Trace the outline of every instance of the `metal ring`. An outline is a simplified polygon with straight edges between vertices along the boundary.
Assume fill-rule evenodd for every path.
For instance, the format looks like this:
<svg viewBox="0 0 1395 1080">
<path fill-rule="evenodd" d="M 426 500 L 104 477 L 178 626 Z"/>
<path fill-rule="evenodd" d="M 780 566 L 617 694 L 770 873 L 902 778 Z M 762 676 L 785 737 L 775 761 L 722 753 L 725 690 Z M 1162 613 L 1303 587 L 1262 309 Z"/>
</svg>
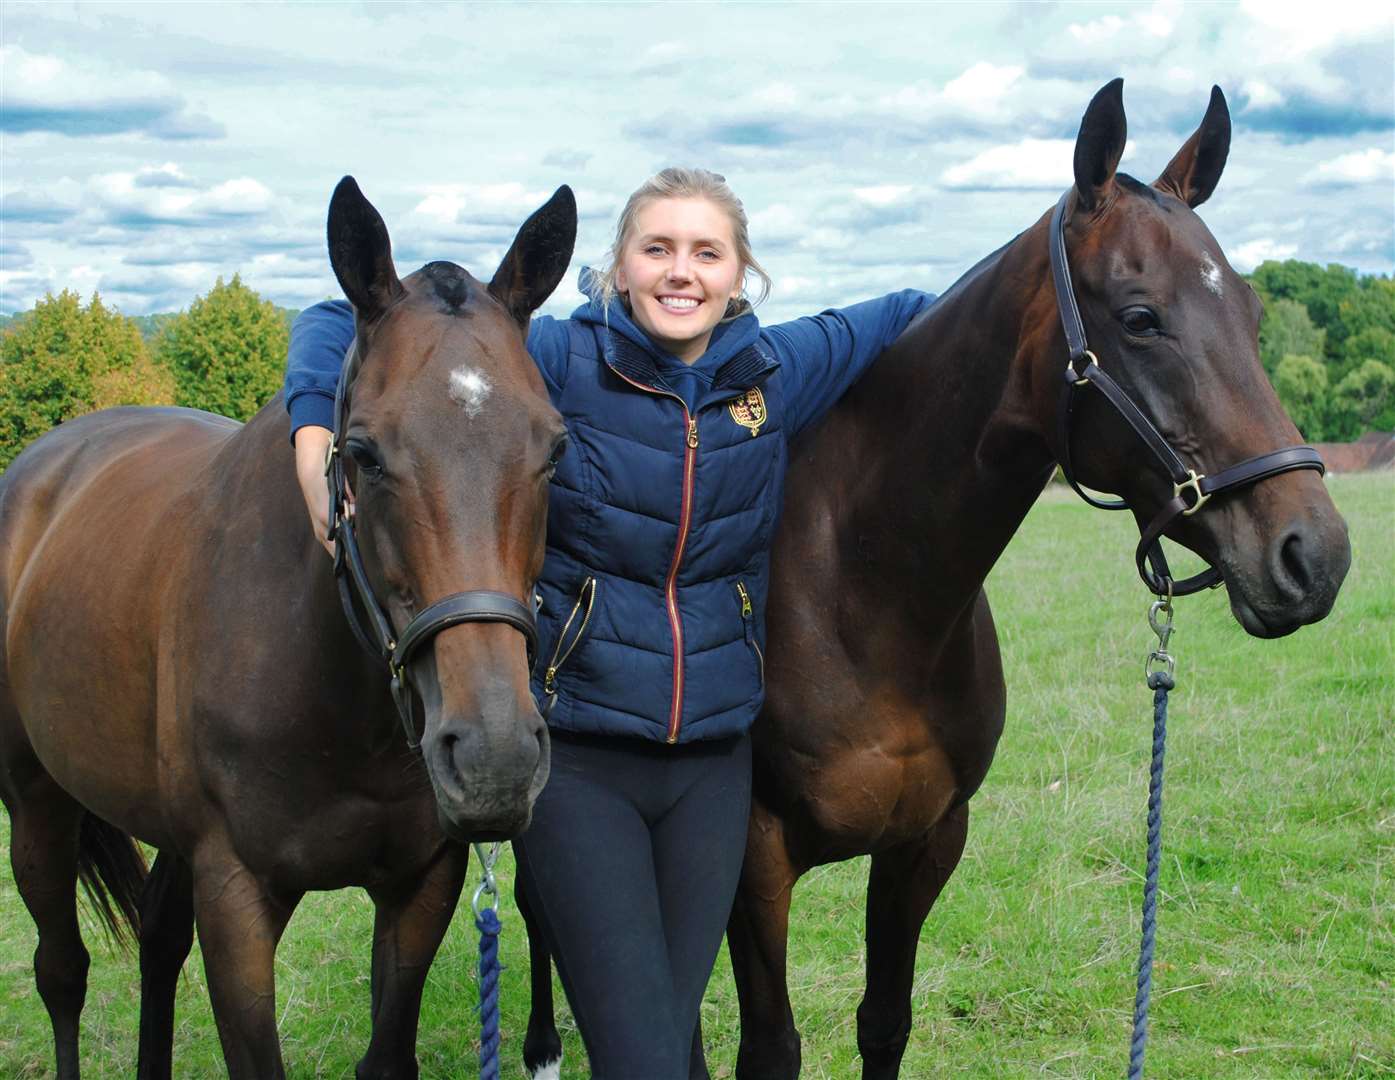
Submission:
<svg viewBox="0 0 1395 1080">
<path fill-rule="evenodd" d="M 1165 651 L 1155 650 L 1145 659 L 1145 678 L 1163 669 L 1154 667 L 1154 663 L 1165 665 L 1166 673 L 1171 677 L 1175 671 L 1175 658 Z"/>
<path fill-rule="evenodd" d="M 1068 359 L 1067 368 L 1067 378 L 1071 380 L 1076 387 L 1089 385 L 1091 379 L 1080 375 L 1076 370 L 1073 359 Z M 1091 350 L 1087 349 L 1082 352 L 1082 357 L 1088 360 L 1087 369 L 1090 364 L 1100 367 L 1097 356 Z"/>
</svg>

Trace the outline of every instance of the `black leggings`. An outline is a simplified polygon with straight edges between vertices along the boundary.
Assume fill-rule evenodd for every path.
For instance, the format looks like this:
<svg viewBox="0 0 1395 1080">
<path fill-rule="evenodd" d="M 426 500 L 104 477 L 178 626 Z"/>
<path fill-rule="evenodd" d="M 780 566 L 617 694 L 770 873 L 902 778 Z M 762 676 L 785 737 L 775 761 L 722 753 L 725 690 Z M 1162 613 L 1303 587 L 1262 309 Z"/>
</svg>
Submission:
<svg viewBox="0 0 1395 1080">
<path fill-rule="evenodd" d="M 551 776 L 537 801 L 530 829 L 514 843 L 522 882 L 554 956 L 575 1019 L 586 1046 L 593 1080 L 685 1080 L 702 997 L 713 967 L 732 904 L 744 854 L 751 789 L 750 736 L 676 746 L 616 738 L 552 734 Z"/>
</svg>

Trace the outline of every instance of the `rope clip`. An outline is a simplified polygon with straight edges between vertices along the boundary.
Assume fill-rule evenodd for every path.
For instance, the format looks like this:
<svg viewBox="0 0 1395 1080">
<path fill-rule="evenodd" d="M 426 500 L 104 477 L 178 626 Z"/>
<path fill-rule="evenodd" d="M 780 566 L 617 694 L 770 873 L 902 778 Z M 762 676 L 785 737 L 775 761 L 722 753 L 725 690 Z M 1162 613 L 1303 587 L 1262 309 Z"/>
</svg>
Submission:
<svg viewBox="0 0 1395 1080">
<path fill-rule="evenodd" d="M 1158 597 L 1151 604 L 1148 613 L 1148 624 L 1158 640 L 1158 645 L 1148 655 L 1145 661 L 1145 678 L 1150 678 L 1157 672 L 1165 670 L 1168 676 L 1172 676 L 1175 670 L 1175 659 L 1168 651 L 1169 642 L 1174 630 L 1173 622 L 1174 610 L 1172 604 L 1172 583 L 1170 577 L 1167 581 L 1167 595 Z"/>
<path fill-rule="evenodd" d="M 487 907 L 497 911 L 499 903 L 499 892 L 493 869 L 501 849 L 501 843 L 495 842 L 490 845 L 487 853 L 479 842 L 472 845 L 482 868 L 482 880 L 472 896 L 471 904 L 474 914 L 478 917 Z M 489 898 L 485 903 L 481 902 L 484 897 Z"/>
</svg>

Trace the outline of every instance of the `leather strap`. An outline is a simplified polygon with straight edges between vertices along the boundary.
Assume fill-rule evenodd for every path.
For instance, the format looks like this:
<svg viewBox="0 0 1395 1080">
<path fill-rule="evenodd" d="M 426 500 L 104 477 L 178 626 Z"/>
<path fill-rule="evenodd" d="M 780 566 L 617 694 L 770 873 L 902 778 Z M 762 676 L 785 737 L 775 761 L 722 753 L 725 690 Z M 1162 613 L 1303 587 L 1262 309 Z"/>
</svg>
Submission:
<svg viewBox="0 0 1395 1080">
<path fill-rule="evenodd" d="M 532 610 L 513 596 L 489 590 L 474 590 L 451 595 L 428 606 L 413 618 L 398 640 L 390 661 L 391 667 L 404 668 L 419 647 L 446 628 L 463 623 L 489 621 L 507 623 L 525 636 L 530 670 L 536 657 L 538 641 L 536 623 Z"/>
</svg>

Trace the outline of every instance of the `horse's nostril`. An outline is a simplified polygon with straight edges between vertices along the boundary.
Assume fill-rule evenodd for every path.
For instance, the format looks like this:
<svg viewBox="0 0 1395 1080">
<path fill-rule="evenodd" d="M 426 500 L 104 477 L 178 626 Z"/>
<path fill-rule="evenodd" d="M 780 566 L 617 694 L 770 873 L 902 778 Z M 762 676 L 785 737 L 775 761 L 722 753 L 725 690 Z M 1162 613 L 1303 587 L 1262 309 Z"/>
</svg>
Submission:
<svg viewBox="0 0 1395 1080">
<path fill-rule="evenodd" d="M 1307 554 L 1300 531 L 1292 531 L 1281 542 L 1279 552 L 1279 566 L 1286 583 L 1291 591 L 1300 596 L 1308 592 L 1312 583 L 1312 574 L 1306 558 Z"/>
</svg>

